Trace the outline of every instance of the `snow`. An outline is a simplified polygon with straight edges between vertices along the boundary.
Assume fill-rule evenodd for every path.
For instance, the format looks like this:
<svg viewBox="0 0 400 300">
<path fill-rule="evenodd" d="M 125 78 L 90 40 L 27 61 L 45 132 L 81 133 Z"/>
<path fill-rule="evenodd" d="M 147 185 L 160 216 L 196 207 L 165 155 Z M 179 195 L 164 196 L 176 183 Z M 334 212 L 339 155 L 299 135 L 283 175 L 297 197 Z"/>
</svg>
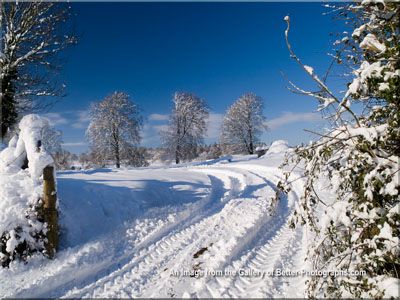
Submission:
<svg viewBox="0 0 400 300">
<path fill-rule="evenodd" d="M 283 154 L 289 149 L 288 142 L 283 140 L 277 140 L 272 143 L 267 152 L 267 155 L 272 154 L 283 153 Z"/>
<path fill-rule="evenodd" d="M 369 34 L 368 33 L 360 44 L 360 48 L 367 50 L 369 50 L 382 53 L 382 52 L 386 51 L 386 46 L 378 41 L 378 40 L 374 34 L 370 33 Z"/>
<path fill-rule="evenodd" d="M 367 80 L 371 78 L 377 78 L 381 76 L 381 73 L 384 68 L 379 61 L 371 64 L 367 61 L 363 61 L 359 69 L 355 70 L 354 73 L 356 76 L 352 82 L 349 86 L 347 93 L 346 91 L 345 99 L 350 95 L 364 94 L 368 91 L 368 87 Z"/>
<path fill-rule="evenodd" d="M 399 297 L 400 281 L 400 279 L 395 278 L 391 278 L 384 276 L 379 276 L 381 277 L 377 279 L 378 286 L 384 290 L 385 290 L 385 297 L 388 298 L 392 298 L 394 299 Z"/>
<path fill-rule="evenodd" d="M 310 66 L 304 65 L 304 69 L 306 70 L 308 74 L 313 75 L 314 71 L 314 69 Z"/>
<path fill-rule="evenodd" d="M 255 151 L 257 152 L 258 151 L 268 150 L 269 147 L 265 145 L 264 146 L 260 146 L 256 147 Z"/>
<path fill-rule="evenodd" d="M 363 33 L 367 26 L 365 25 L 367 24 L 364 24 L 360 26 L 353 31 L 352 36 L 354 37 L 358 37 Z"/>
<path fill-rule="evenodd" d="M 32 178 L 36 179 L 40 177 L 43 171 L 43 168 L 53 163 L 52 157 L 43 149 L 38 150 L 38 142 L 42 140 L 43 129 L 48 126 L 48 122 L 46 119 L 34 114 L 30 114 L 22 118 L 19 124 L 20 133 L 19 134 L 19 138 L 15 148 L 14 156 L 19 157 L 26 153 L 28 160 L 28 168 Z"/>
<path fill-rule="evenodd" d="M 164 166 L 135 169 L 103 169 L 84 171 L 64 171 L 58 173 L 58 194 L 60 203 L 61 247 L 54 260 L 48 260 L 40 256 L 33 256 L 27 264 L 13 262 L 8 269 L 0 269 L 0 297 L 125 297 L 181 297 L 189 295 L 193 297 L 224 297 L 304 295 L 306 276 L 287 278 L 268 275 L 263 278 L 253 274 L 270 274 L 276 269 L 292 268 L 298 270 L 306 269 L 304 245 L 306 241 L 303 229 L 292 230 L 288 226 L 288 221 L 301 188 L 301 184 L 287 195 L 283 195 L 277 204 L 272 201 L 276 193 L 276 185 L 283 176 L 282 171 L 278 168 L 288 147 L 285 141 L 273 142 L 271 155 L 263 158 L 236 155 L 227 160 L 219 160 L 168 167 Z M 196 270 L 204 275 L 197 278 L 182 275 L 184 271 Z M 237 270 L 224 277 L 214 276 L 221 270 Z M 174 277 L 171 272 L 182 272 Z M 244 272 L 248 275 L 244 283 Z M 269 290 L 267 286 L 277 287 Z"/>
<path fill-rule="evenodd" d="M 239 155 L 203 162 L 188 163 L 175 166 L 154 166 L 136 169 L 96 169 L 84 171 L 62 171 L 57 174 L 61 232 L 61 246 L 54 260 L 48 260 L 38 255 L 31 258 L 27 264 L 13 262 L 8 269 L 0 269 L 0 297 L 22 298 L 27 297 L 44 298 L 48 297 L 75 298 L 187 297 L 198 298 L 305 297 L 305 283 L 309 276 L 300 274 L 311 270 L 310 262 L 304 261 L 311 236 L 306 227 L 289 228 L 289 222 L 304 185 L 301 178 L 293 181 L 293 189 L 286 195 L 282 194 L 277 202 L 273 202 L 278 183 L 285 175 L 279 167 L 285 155 L 290 149 L 286 141 L 280 140 L 272 143 L 266 155 L 260 158 L 255 155 L 243 156 Z M 33 190 L 26 170 L 19 173 L 21 186 L 26 186 L 26 192 Z M 398 285 L 391 280 L 383 282 L 392 295 Z M 294 277 L 278 275 L 285 271 L 298 272 Z M 13 189 L 13 184 L 2 184 L 1 188 Z M 291 176 L 299 176 L 301 172 L 296 170 Z M 19 205 L 24 205 L 26 197 L 22 197 Z M 386 234 L 387 228 L 383 226 L 382 235 Z"/>
<path fill-rule="evenodd" d="M 384 91 L 388 89 L 389 89 L 389 84 L 385 82 L 381 83 L 379 85 L 379 91 Z"/>
<path fill-rule="evenodd" d="M 44 167 L 53 163 L 51 156 L 43 149 L 38 147 L 38 141 L 42 139 L 42 130 L 48 123 L 42 118 L 36 115 L 27 115 L 21 119 L 19 124 L 20 132 L 18 137 L 14 136 L 9 142 L 9 146 L 0 152 L 0 236 L 4 235 L 6 239 L 5 250 L 9 255 L 12 255 L 17 246 L 26 241 L 31 249 L 41 248 L 41 243 L 35 237 L 41 232 L 45 230 L 44 224 L 37 219 L 34 208 L 38 204 L 43 193 L 42 188 L 42 183 L 40 177 L 43 172 Z M 28 169 L 21 170 L 26 157 L 28 160 Z"/>
<path fill-rule="evenodd" d="M 364 0 L 360 3 L 363 5 L 366 5 L 370 3 L 380 3 L 384 5 L 385 4 L 385 0 Z"/>
<path fill-rule="evenodd" d="M 18 226 L 26 226 L 28 231 L 29 223 L 25 216 L 25 212 L 29 209 L 29 205 L 36 203 L 41 193 L 40 188 L 36 186 L 28 175 L 26 171 L 21 171 L 18 173 L 13 175 L 9 174 L 0 174 L 1 183 L 0 188 L 0 231 L 1 233 L 12 230 Z"/>
</svg>

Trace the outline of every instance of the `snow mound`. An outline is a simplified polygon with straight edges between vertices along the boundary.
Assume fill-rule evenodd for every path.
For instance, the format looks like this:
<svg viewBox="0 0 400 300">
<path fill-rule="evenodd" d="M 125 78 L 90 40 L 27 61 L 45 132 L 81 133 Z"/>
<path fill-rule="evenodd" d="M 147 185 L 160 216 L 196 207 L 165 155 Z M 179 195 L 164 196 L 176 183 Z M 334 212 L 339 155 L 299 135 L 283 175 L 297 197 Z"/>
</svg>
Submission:
<svg viewBox="0 0 400 300">
<path fill-rule="evenodd" d="M 0 262 L 3 266 L 7 266 L 9 262 L 17 258 L 26 258 L 30 253 L 44 250 L 43 237 L 46 230 L 45 225 L 40 219 L 37 209 L 40 203 L 40 199 L 43 192 L 41 176 L 43 172 L 43 168 L 53 163 L 53 159 L 41 146 L 43 128 L 48 125 L 48 121 L 36 115 L 31 114 L 22 118 L 19 125 L 19 136 L 14 136 L 10 141 L 7 148 L 0 152 L 0 248 Z M 26 159 L 28 160 L 28 168 L 23 169 Z"/>
<path fill-rule="evenodd" d="M 268 152 L 267 150 L 267 155 L 272 154 L 284 153 L 285 152 L 289 149 L 288 142 L 284 140 L 276 140 L 278 141 L 274 141 L 269 148 Z"/>
</svg>

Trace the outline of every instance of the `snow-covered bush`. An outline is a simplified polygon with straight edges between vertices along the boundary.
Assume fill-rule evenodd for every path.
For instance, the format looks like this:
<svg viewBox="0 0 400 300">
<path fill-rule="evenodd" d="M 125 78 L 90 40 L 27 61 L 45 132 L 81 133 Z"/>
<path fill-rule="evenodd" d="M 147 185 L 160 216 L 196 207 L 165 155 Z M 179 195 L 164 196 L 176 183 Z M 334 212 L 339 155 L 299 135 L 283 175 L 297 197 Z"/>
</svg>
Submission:
<svg viewBox="0 0 400 300">
<path fill-rule="evenodd" d="M 351 36 L 342 39 L 345 51 L 337 57 L 339 62 L 346 61 L 353 64 L 353 77 L 343 97 L 336 96 L 316 74 L 311 67 L 304 65 L 294 53 L 288 40 L 288 35 L 290 22 L 289 17 L 284 18 L 288 25 L 285 35 L 291 56 L 300 64 L 320 89 L 318 92 L 309 92 L 292 85 L 298 92 L 315 97 L 320 103 L 319 107 L 333 121 L 332 131 L 321 133 L 321 139 L 308 145 L 296 148 L 296 161 L 305 165 L 305 184 L 304 193 L 298 204 L 293 225 L 300 223 L 309 225 L 316 234 L 308 254 L 315 270 L 328 270 L 359 271 L 359 276 L 321 277 L 313 277 L 308 283 L 309 296 L 319 296 L 322 292 L 325 296 L 336 297 L 366 297 L 371 298 L 398 297 L 400 285 L 400 251 L 399 244 L 400 206 L 399 201 L 400 179 L 400 65 L 399 22 L 400 10 L 398 4 L 384 1 L 375 2 L 363 1 L 362 3 L 346 5 L 341 11 L 341 16 L 352 18 L 356 26 Z M 337 194 L 332 198 L 325 198 L 317 191 L 321 191 L 321 179 L 325 173 L 330 179 L 329 187 Z M 356 102 L 362 109 L 362 115 L 351 108 L 352 102 Z"/>
<path fill-rule="evenodd" d="M 149 164 L 147 160 L 148 154 L 146 148 L 142 147 L 131 147 L 126 154 L 126 163 L 128 166 L 139 167 L 144 167 L 149 166 Z"/>
<path fill-rule="evenodd" d="M 48 125 L 48 121 L 36 115 L 28 115 L 23 117 L 19 124 L 20 134 L 11 139 L 7 148 L 0 152 L 0 261 L 3 266 L 8 266 L 11 261 L 17 259 L 25 259 L 34 252 L 41 252 L 45 253 L 45 241 L 46 226 L 41 215 L 38 211 L 43 193 L 41 176 L 43 172 L 43 168 L 53 163 L 53 159 L 40 142 L 42 139 L 43 129 Z M 27 170 L 22 168 L 27 166 Z"/>
</svg>

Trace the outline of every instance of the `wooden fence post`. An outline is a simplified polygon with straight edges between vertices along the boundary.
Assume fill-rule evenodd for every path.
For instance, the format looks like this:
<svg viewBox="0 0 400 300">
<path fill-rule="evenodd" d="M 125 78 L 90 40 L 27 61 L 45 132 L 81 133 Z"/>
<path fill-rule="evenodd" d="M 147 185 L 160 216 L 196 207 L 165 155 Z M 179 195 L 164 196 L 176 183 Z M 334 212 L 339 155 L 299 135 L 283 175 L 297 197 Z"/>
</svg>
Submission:
<svg viewBox="0 0 400 300">
<path fill-rule="evenodd" d="M 43 214 L 44 220 L 47 224 L 48 230 L 46 234 L 47 240 L 46 248 L 48 256 L 51 258 L 53 258 L 58 247 L 58 214 L 56 206 L 56 202 L 57 198 L 54 174 L 54 166 L 46 166 L 43 170 L 43 190 L 44 194 L 43 201 Z"/>
</svg>

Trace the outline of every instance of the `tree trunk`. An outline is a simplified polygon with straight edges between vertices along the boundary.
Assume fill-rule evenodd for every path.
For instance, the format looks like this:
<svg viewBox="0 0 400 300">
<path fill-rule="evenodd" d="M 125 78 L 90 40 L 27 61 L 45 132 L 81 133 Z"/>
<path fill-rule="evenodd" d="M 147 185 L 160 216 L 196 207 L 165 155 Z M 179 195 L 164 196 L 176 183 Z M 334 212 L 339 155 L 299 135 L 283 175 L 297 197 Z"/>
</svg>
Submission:
<svg viewBox="0 0 400 300">
<path fill-rule="evenodd" d="M 117 127 L 115 130 L 114 128 L 114 134 L 115 150 L 115 154 L 116 168 L 120 168 L 120 154 L 119 137 L 119 132 Z"/>
<path fill-rule="evenodd" d="M 176 164 L 179 164 L 180 162 L 180 145 L 177 145 L 175 153 L 175 158 Z"/>
<path fill-rule="evenodd" d="M 250 142 L 249 149 L 249 154 L 254 154 L 254 149 L 253 142 Z"/>
<path fill-rule="evenodd" d="M 15 100 L 14 98 L 15 94 L 15 89 L 13 81 L 16 77 L 16 72 L 9 74 L 5 74 L 0 83 L 1 87 L 0 104 L 1 111 L 0 115 L 1 127 L 1 140 L 3 141 L 9 129 L 16 123 L 18 116 Z"/>
<path fill-rule="evenodd" d="M 115 154 L 116 164 L 116 168 L 120 168 L 120 159 L 119 150 L 119 146 L 117 145 L 116 153 Z"/>
<path fill-rule="evenodd" d="M 181 130 L 180 126 L 180 122 L 178 119 L 177 128 L 177 133 L 176 131 L 177 137 L 177 142 L 175 154 L 175 158 L 176 164 L 179 164 L 180 162 L 180 155 L 181 149 L 180 144 L 181 136 L 180 132 Z"/>
<path fill-rule="evenodd" d="M 249 154 L 254 154 L 254 151 L 253 136 L 251 128 L 248 133 L 249 135 Z"/>
</svg>

